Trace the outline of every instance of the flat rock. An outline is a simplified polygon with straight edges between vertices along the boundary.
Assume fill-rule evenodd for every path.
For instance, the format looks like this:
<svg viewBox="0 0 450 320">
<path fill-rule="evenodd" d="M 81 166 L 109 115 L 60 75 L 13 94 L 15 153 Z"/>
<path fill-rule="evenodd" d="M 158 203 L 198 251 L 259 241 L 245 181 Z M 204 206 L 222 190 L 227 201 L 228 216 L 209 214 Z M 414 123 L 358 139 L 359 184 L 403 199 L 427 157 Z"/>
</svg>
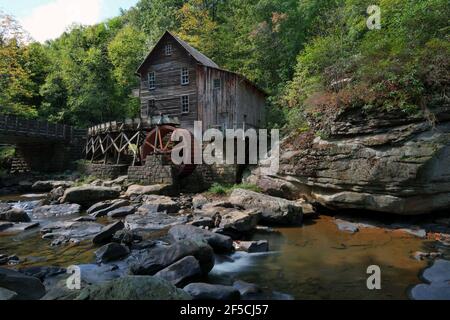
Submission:
<svg viewBox="0 0 450 320">
<path fill-rule="evenodd" d="M 120 230 L 124 229 L 124 225 L 122 221 L 118 221 L 102 228 L 100 232 L 96 234 L 92 240 L 94 244 L 103 244 L 108 242 L 111 241 L 115 233 Z"/>
<path fill-rule="evenodd" d="M 299 224 L 302 222 L 303 214 L 301 205 L 297 204 L 296 202 L 259 193 L 248 190 L 240 189 L 235 189 L 229 197 L 229 201 L 234 205 L 243 207 L 246 209 L 256 209 L 261 212 L 261 221 L 270 224 Z"/>
<path fill-rule="evenodd" d="M 168 196 L 152 195 L 148 195 L 143 198 L 143 205 L 137 210 L 143 214 L 161 212 L 165 212 L 169 214 L 176 213 L 180 210 L 180 205 L 169 197 Z"/>
<path fill-rule="evenodd" d="M 18 233 L 22 232 L 35 228 L 39 226 L 39 222 L 31 222 L 27 223 L 15 223 L 10 227 L 7 230 L 8 233 Z"/>
<path fill-rule="evenodd" d="M 81 240 L 93 238 L 97 234 L 101 231 L 103 226 L 100 224 L 92 222 L 84 222 L 68 221 L 63 222 L 58 222 L 52 223 L 46 226 L 41 229 L 41 233 L 43 234 L 43 238 L 48 239 L 53 239 L 61 237 L 68 239 L 77 239 Z"/>
<path fill-rule="evenodd" d="M 92 186 L 83 186 L 81 187 L 73 187 L 66 190 L 62 199 L 62 203 L 74 203 L 82 205 L 84 207 L 88 207 L 96 203 L 101 201 L 115 199 L 120 196 L 120 192 L 117 188 L 113 188 Z"/>
<path fill-rule="evenodd" d="M 184 284 L 189 280 L 198 277 L 202 276 L 202 271 L 199 262 L 192 256 L 187 256 L 155 274 L 155 276 L 160 277 L 168 281 L 174 285 L 178 287 L 182 286 Z"/>
<path fill-rule="evenodd" d="M 187 223 L 187 217 L 183 216 L 171 216 L 165 213 L 152 213 L 145 215 L 138 214 L 130 215 L 125 218 L 125 225 L 127 229 L 131 230 L 149 232 L 164 230 L 174 226 Z"/>
<path fill-rule="evenodd" d="M 127 190 L 125 194 L 126 197 L 131 198 L 143 195 L 162 195 L 171 194 L 172 192 L 172 186 L 170 185 L 163 184 L 159 184 L 157 185 L 144 186 L 140 185 L 131 185 Z"/>
<path fill-rule="evenodd" d="M 101 284 L 90 286 L 82 291 L 78 297 L 77 300 L 152 300 L 190 300 L 190 296 L 180 289 L 176 288 L 173 284 L 159 277 L 143 276 L 128 276 L 126 277 L 117 279 Z"/>
<path fill-rule="evenodd" d="M 16 223 L 23 222 L 30 222 L 31 220 L 27 213 L 22 209 L 14 207 L 7 211 L 5 211 L 0 213 L 0 221 L 12 222 Z"/>
<path fill-rule="evenodd" d="M 221 223 L 220 224 L 220 228 L 226 230 L 230 229 L 237 232 L 242 233 L 248 232 L 255 229 L 258 224 L 260 220 L 261 214 L 259 210 L 255 209 L 251 209 L 243 211 L 237 210 L 232 210 L 222 215 Z"/>
<path fill-rule="evenodd" d="M 39 181 L 35 182 L 32 186 L 32 190 L 36 192 L 47 192 L 51 191 L 51 190 L 59 187 L 68 188 L 72 187 L 75 184 L 71 181 L 55 181 L 51 180 L 49 181 Z"/>
<path fill-rule="evenodd" d="M 7 301 L 14 300 L 16 299 L 18 295 L 16 292 L 5 289 L 0 287 L 0 301 Z"/>
<path fill-rule="evenodd" d="M 184 292 L 185 291 L 191 296 L 192 296 L 194 300 L 240 300 L 240 295 L 239 291 L 235 288 L 231 286 L 217 285 L 208 284 L 204 283 L 192 283 L 183 288 Z"/>
<path fill-rule="evenodd" d="M 230 237 L 220 234 L 189 225 L 181 225 L 172 227 L 169 231 L 169 234 L 177 241 L 193 240 L 196 241 L 204 241 L 208 243 L 216 252 L 221 253 L 227 253 L 233 251 L 233 241 Z"/>
<path fill-rule="evenodd" d="M 203 206 L 204 205 L 208 203 L 209 201 L 204 195 L 200 194 L 195 196 L 194 196 L 192 200 L 193 208 L 194 209 L 201 209 Z"/>
<path fill-rule="evenodd" d="M 8 229 L 12 227 L 13 225 L 14 227 L 14 224 L 10 222 L 4 222 L 0 221 L 0 232 Z"/>
<path fill-rule="evenodd" d="M 77 204 L 61 204 L 57 205 L 47 205 L 39 207 L 34 208 L 32 212 L 33 218 L 38 219 L 57 217 L 79 214 L 81 209 L 81 206 Z"/>
<path fill-rule="evenodd" d="M 126 217 L 126 216 L 134 214 L 136 210 L 136 208 L 132 206 L 125 206 L 127 207 L 122 207 L 114 210 L 108 213 L 108 216 L 112 218 L 119 218 Z"/>
</svg>

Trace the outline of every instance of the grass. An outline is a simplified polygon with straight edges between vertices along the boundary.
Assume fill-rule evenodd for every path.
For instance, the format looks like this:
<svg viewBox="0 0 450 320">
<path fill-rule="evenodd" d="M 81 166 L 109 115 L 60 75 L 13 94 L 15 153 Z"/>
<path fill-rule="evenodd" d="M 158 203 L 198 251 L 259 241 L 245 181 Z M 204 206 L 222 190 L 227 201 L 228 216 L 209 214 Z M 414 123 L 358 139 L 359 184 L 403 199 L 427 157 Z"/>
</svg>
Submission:
<svg viewBox="0 0 450 320">
<path fill-rule="evenodd" d="M 78 179 L 76 181 L 74 185 L 74 186 L 78 187 L 80 186 L 87 185 L 98 179 L 98 178 L 94 176 L 86 175 L 87 176 L 82 176 Z"/>
<path fill-rule="evenodd" d="M 208 191 L 209 194 L 218 195 L 227 195 L 231 194 L 234 190 L 239 189 L 243 189 L 257 192 L 261 192 L 261 190 L 258 186 L 251 184 L 244 184 L 246 183 L 240 184 L 231 185 L 215 183 L 211 187 Z"/>
</svg>

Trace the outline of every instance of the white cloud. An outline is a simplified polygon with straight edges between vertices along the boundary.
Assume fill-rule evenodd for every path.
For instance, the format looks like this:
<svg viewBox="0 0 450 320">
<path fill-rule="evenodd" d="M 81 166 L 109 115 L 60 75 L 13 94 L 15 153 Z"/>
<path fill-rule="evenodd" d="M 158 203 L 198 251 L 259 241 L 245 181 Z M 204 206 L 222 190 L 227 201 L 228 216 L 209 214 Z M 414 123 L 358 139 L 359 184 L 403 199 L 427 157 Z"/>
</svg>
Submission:
<svg viewBox="0 0 450 320">
<path fill-rule="evenodd" d="M 56 38 L 62 34 L 71 24 L 76 23 L 87 25 L 91 25 L 100 22 L 101 18 L 102 0 L 53 0 L 55 1 L 34 8 L 29 15 L 21 19 L 21 23 L 36 41 L 43 42 L 47 40 Z"/>
</svg>

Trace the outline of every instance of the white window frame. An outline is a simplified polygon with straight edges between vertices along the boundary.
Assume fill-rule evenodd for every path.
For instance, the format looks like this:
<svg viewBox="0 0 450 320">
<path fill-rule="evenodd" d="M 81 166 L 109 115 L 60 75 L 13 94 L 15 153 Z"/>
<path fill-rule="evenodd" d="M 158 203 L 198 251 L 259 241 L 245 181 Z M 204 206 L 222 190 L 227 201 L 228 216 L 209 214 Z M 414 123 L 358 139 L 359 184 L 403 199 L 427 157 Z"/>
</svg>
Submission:
<svg viewBox="0 0 450 320">
<path fill-rule="evenodd" d="M 188 114 L 190 111 L 190 100 L 189 95 L 182 95 L 180 99 L 181 99 L 181 113 L 184 114 Z"/>
<path fill-rule="evenodd" d="M 190 83 L 189 74 L 189 69 L 187 67 L 183 67 L 181 70 L 181 85 L 188 85 Z"/>
<path fill-rule="evenodd" d="M 156 89 L 156 73 L 153 71 L 148 73 L 148 86 L 149 90 L 153 90 Z"/>
<path fill-rule="evenodd" d="M 167 56 L 171 56 L 173 53 L 173 48 L 172 44 L 166 44 L 165 47 L 165 55 Z"/>
</svg>

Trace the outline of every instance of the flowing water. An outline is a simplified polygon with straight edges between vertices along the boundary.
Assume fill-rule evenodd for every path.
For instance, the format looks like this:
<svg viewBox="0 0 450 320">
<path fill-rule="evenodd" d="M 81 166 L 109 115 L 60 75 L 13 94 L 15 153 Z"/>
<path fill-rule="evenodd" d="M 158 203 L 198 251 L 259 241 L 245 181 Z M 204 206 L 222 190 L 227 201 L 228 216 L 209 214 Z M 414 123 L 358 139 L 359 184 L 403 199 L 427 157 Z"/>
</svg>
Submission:
<svg viewBox="0 0 450 320">
<path fill-rule="evenodd" d="M 231 257 L 219 258 L 210 276 L 211 280 L 218 283 L 229 283 L 238 279 L 257 284 L 267 290 L 287 293 L 296 299 L 407 299 L 409 287 L 421 282 L 419 278 L 420 271 L 427 267 L 427 262 L 414 260 L 410 256 L 417 251 L 429 251 L 432 246 L 431 241 L 421 239 L 400 231 L 392 231 L 380 228 L 362 228 L 359 232 L 352 234 L 339 231 L 332 217 L 323 216 L 300 227 L 276 229 L 272 232 L 257 233 L 253 236 L 254 240 L 265 239 L 269 241 L 271 252 L 263 254 L 234 253 Z M 20 267 L 33 266 L 60 266 L 65 267 L 75 264 L 86 264 L 94 262 L 94 248 L 89 240 L 74 246 L 50 247 L 48 241 L 41 239 L 38 228 L 16 235 L 0 234 L 0 253 L 17 254 L 22 260 Z M 378 265 L 381 269 L 382 290 L 372 290 L 367 289 L 366 281 L 369 276 L 366 272 L 370 265 Z M 9 198 L 7 200 L 20 201 L 20 206 L 26 206 L 31 199 L 19 197 Z"/>
</svg>

